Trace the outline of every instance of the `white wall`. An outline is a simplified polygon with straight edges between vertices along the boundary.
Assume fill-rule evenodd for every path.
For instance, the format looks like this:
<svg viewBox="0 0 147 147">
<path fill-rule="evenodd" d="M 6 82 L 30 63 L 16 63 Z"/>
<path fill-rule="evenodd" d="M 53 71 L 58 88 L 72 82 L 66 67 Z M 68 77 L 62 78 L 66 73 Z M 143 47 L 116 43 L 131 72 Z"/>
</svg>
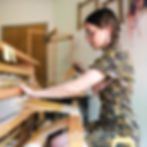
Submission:
<svg viewBox="0 0 147 147">
<path fill-rule="evenodd" d="M 52 8 L 52 0 L 0 0 L 0 28 L 5 25 L 18 24 L 22 24 L 39 23 L 44 22 L 49 24 L 49 27 L 53 28 L 54 24 Z M 1 31 L 0 29 L 0 33 L 1 35 Z"/>
<path fill-rule="evenodd" d="M 56 25 L 59 29 L 60 30 L 64 32 L 72 32 L 74 33 L 76 29 L 76 25 L 77 13 L 77 6 L 78 2 L 83 1 L 85 0 L 53 0 L 53 4 L 54 4 L 53 6 L 54 10 L 53 8 L 56 24 Z"/>
<path fill-rule="evenodd" d="M 136 72 L 135 71 L 135 76 L 136 80 L 133 98 L 134 99 L 133 104 L 134 108 L 136 111 L 137 117 L 140 124 L 141 129 L 142 133 L 142 143 L 141 147 L 146 147 L 147 145 L 147 113 L 146 115 L 147 109 L 146 105 L 147 103 L 147 10 L 146 12 L 141 14 L 139 20 L 138 18 L 138 23 L 137 27 L 134 32 L 134 37 L 132 38 L 131 45 L 132 49 L 131 47 L 132 55 L 134 60 Z"/>
</svg>

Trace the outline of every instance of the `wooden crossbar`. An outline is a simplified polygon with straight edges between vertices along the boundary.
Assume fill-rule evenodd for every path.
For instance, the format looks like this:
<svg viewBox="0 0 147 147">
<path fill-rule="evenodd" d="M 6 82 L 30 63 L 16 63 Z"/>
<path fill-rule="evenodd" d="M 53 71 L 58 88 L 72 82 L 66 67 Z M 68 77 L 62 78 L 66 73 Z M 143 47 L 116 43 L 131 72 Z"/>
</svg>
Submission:
<svg viewBox="0 0 147 147">
<path fill-rule="evenodd" d="M 15 48 L 17 47 L 12 46 L 9 44 L 3 41 L 1 41 L 0 44 L 0 51 L 4 51 L 3 50 L 4 45 L 8 45 L 7 46 L 14 49 L 17 57 L 18 58 L 25 61 L 26 62 L 28 62 L 34 65 L 39 65 L 39 62 L 31 57 L 27 55 L 20 51 L 18 50 L 20 49 Z"/>
<path fill-rule="evenodd" d="M 10 73 L 18 75 L 25 76 L 29 77 L 33 75 L 33 72 L 31 70 L 27 70 L 15 65 L 10 65 L 2 63 L 0 63 L 0 72 L 6 73 Z"/>
</svg>

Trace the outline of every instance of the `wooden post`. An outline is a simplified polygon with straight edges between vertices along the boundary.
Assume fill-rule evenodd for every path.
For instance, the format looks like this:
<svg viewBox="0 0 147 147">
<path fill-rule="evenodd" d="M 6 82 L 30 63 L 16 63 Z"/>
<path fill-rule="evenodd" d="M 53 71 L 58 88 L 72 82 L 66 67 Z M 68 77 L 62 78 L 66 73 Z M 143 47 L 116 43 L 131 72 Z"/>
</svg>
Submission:
<svg viewBox="0 0 147 147">
<path fill-rule="evenodd" d="M 82 122 L 80 117 L 78 116 L 70 116 L 69 119 L 69 125 L 68 123 L 69 127 L 69 139 L 70 147 L 83 147 L 84 143 L 84 136 Z"/>
</svg>

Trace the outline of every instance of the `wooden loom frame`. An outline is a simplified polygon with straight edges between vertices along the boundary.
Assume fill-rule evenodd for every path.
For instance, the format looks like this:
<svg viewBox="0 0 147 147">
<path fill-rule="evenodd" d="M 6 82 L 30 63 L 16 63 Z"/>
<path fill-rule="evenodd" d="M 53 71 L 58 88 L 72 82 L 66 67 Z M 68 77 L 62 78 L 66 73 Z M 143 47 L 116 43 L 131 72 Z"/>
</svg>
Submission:
<svg viewBox="0 0 147 147">
<path fill-rule="evenodd" d="M 83 147 L 84 140 L 84 136 L 82 122 L 80 115 L 79 111 L 78 113 L 78 108 L 77 108 L 73 106 L 66 105 L 54 102 L 47 102 L 40 100 L 32 100 L 34 99 L 30 100 L 26 103 L 26 106 L 34 111 L 45 112 L 56 112 L 69 114 L 69 116 L 64 118 L 61 120 L 53 122 L 53 123 L 39 129 L 35 132 L 28 142 L 25 147 L 29 146 L 29 144 L 35 144 L 35 142 L 40 143 L 41 147 L 45 144 L 45 140 L 48 136 L 49 135 L 59 130 L 64 128 L 68 128 L 69 138 L 70 147 Z"/>
<path fill-rule="evenodd" d="M 33 35 L 44 35 L 45 37 L 46 33 L 45 31 L 37 31 L 34 29 L 29 29 L 28 32 L 27 46 L 28 49 L 27 50 L 29 55 L 32 55 L 32 51 L 33 43 L 32 45 L 33 41 L 32 43 L 33 39 Z M 45 58 L 45 72 L 47 72 L 47 61 Z M 47 82 L 42 83 L 45 85 L 47 85 Z M 47 80 L 47 76 L 45 73 L 45 77 Z M 45 50 L 45 51 L 47 55 L 46 47 Z"/>
<path fill-rule="evenodd" d="M 2 73 L 6 73 L 23 76 L 23 77 L 27 77 L 33 79 L 34 82 L 33 82 L 37 87 L 37 84 L 34 75 L 34 66 L 39 65 L 38 61 L 26 55 L 18 50 L 14 47 L 10 45 L 5 42 L 0 42 L 0 54 L 1 54 L 5 46 L 12 48 L 15 50 L 15 54 L 17 58 L 18 59 L 24 62 L 25 62 L 26 66 L 24 68 L 24 65 L 16 65 L 4 63 L 0 62 L 0 72 Z M 18 135 L 19 132 L 20 134 L 21 129 L 19 126 L 33 116 L 34 113 L 30 110 L 23 109 L 19 114 L 12 119 L 9 120 L 4 123 L 0 124 L 0 146 L 2 146 L 2 147 L 7 144 L 7 143 Z M 10 88 L 0 88 L 0 94 L 1 92 L 0 99 L 8 99 L 9 97 L 18 96 L 22 94 L 22 90 L 18 87 L 14 87 Z M 25 138 L 27 136 L 21 135 L 23 137 L 20 139 L 20 143 L 18 140 L 18 144 L 22 144 L 22 142 Z M 41 112 L 39 115 L 38 126 L 41 121 L 42 115 Z"/>
<path fill-rule="evenodd" d="M 70 62 L 71 66 L 72 66 L 74 55 L 74 36 L 72 34 L 66 33 L 61 33 L 56 29 L 54 30 L 47 35 L 48 42 L 49 56 L 49 74 L 48 72 L 49 77 L 48 81 L 48 85 L 53 85 L 57 84 L 57 79 L 56 75 L 57 71 L 57 46 L 59 42 L 66 41 L 71 41 L 71 47 Z M 64 77 L 63 80 L 65 80 Z"/>
<path fill-rule="evenodd" d="M 13 119 L 5 123 L 0 125 L 0 140 L 2 139 L 2 142 L 0 142 L 0 146 L 6 145 L 9 141 L 16 137 L 17 135 L 21 130 L 20 128 L 17 129 L 16 128 L 31 117 L 34 113 L 38 112 L 40 117 L 39 122 L 41 122 L 43 117 L 43 112 L 51 112 L 55 111 L 60 113 L 61 111 L 68 113 L 70 109 L 71 111 L 72 109 L 75 110 L 71 112 L 73 112 L 77 110 L 72 107 L 63 105 L 63 104 L 48 102 L 41 101 L 29 100 L 27 104 L 25 105 L 24 110 L 23 110 Z M 72 114 L 67 118 L 65 119 L 64 124 L 67 128 L 69 128 L 70 143 L 70 147 L 82 147 L 83 141 L 84 139 L 83 134 L 83 130 L 80 116 L 76 114 Z M 17 74 L 23 76 L 32 77 L 34 80 L 34 70 L 31 70 L 31 74 L 25 74 L 27 73 L 21 71 L 21 68 L 16 67 L 8 65 L 0 64 L 1 66 L 0 71 L 6 73 L 10 73 Z M 9 88 L 4 91 L 1 88 L 0 90 L 2 93 L 1 99 L 6 99 L 10 96 L 16 96 L 22 94 L 22 92 L 20 88 L 16 87 L 12 88 Z M 16 51 L 16 56 L 19 57 L 24 60 L 33 65 L 34 64 L 39 64 L 34 60 L 33 60 L 27 56 L 24 55 L 19 52 Z M 2 51 L 4 43 L 0 43 L 1 44 L 0 49 L 0 51 Z M 22 144 L 24 139 L 24 137 L 23 136 L 21 141 L 17 144 Z M 78 135 L 79 137 L 78 142 L 76 138 L 75 140 L 75 135 Z M 62 124 L 61 122 L 63 121 L 60 121 L 56 123 L 60 125 Z M 12 132 L 15 128 L 16 130 L 17 131 Z M 4 138 L 6 139 L 3 140 L 3 137 Z M 74 125 L 77 124 L 77 126 Z M 50 128 L 49 126 L 48 130 Z M 76 133 L 79 132 L 78 134 Z M 30 105 L 31 103 L 31 107 Z"/>
<path fill-rule="evenodd" d="M 28 33 L 29 33 L 28 46 L 28 50 L 29 54 L 31 54 L 32 42 L 31 43 L 32 37 L 32 35 L 35 34 L 41 34 L 46 35 L 47 43 L 49 47 L 48 50 L 49 48 L 49 63 L 48 67 L 49 69 L 47 85 L 55 85 L 57 83 L 56 76 L 55 77 L 57 70 L 56 68 L 57 64 L 57 45 L 59 42 L 66 41 L 71 41 L 71 48 L 70 61 L 71 65 L 73 63 L 74 53 L 74 36 L 72 34 L 66 33 L 61 33 L 56 29 L 55 29 L 49 33 L 46 33 L 42 31 L 37 31 L 37 32 L 32 29 L 30 29 Z M 66 73 L 64 77 L 63 75 L 63 82 L 66 78 Z"/>
</svg>

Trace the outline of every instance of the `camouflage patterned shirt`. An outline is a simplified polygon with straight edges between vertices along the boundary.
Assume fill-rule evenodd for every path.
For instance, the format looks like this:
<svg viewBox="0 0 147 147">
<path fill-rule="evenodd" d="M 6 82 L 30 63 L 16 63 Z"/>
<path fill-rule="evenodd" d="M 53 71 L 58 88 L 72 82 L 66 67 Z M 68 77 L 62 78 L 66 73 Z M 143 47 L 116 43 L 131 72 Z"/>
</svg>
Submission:
<svg viewBox="0 0 147 147">
<path fill-rule="evenodd" d="M 112 78 L 114 79 L 112 83 L 103 90 L 100 93 L 100 99 L 102 104 L 101 109 L 99 124 L 98 126 L 110 129 L 117 130 L 118 133 L 124 135 L 131 135 L 133 131 L 138 129 L 138 126 L 134 118 L 134 115 L 131 107 L 130 96 L 131 98 L 133 79 L 133 73 L 134 71 L 132 62 L 129 57 L 129 55 L 126 51 L 122 50 L 120 50 L 115 47 L 114 47 L 107 49 L 104 54 L 100 59 L 97 59 L 91 67 L 99 70 L 103 72 L 108 78 Z"/>
</svg>

